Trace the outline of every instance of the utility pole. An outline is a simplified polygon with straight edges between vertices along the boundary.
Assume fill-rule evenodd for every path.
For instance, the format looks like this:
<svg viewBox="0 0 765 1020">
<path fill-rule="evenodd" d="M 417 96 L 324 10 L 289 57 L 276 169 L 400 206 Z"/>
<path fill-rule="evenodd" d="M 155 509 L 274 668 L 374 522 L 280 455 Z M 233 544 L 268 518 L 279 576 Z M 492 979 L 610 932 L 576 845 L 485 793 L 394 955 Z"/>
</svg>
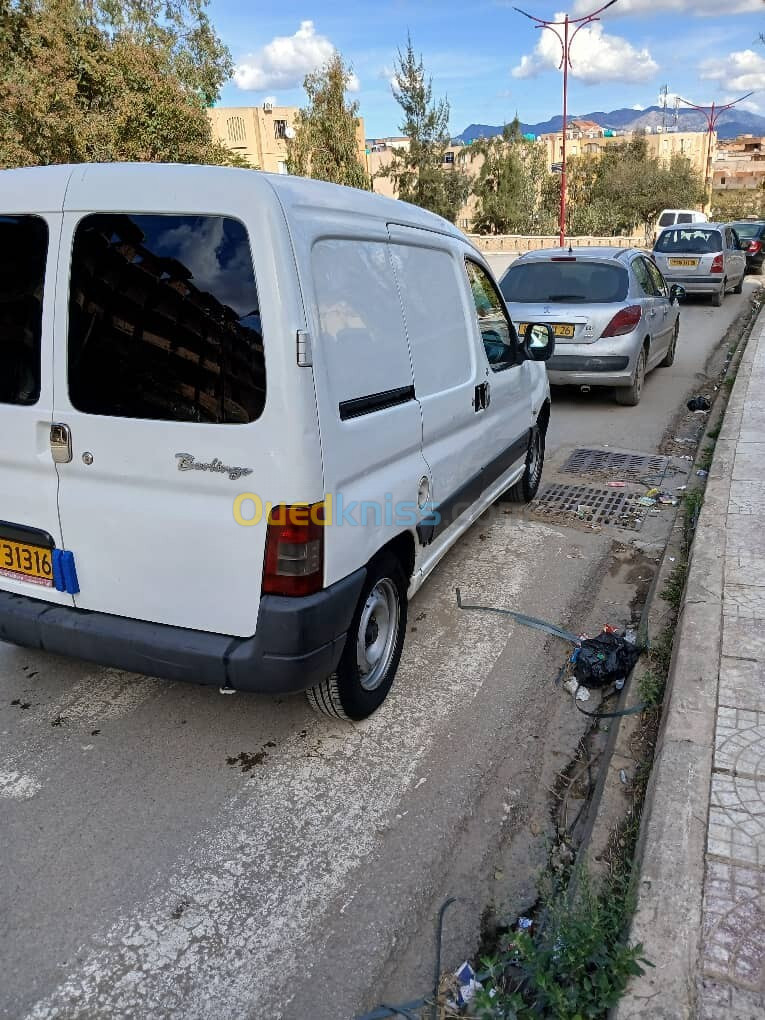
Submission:
<svg viewBox="0 0 765 1020">
<path fill-rule="evenodd" d="M 666 131 L 667 112 L 668 100 L 668 85 L 666 84 L 660 89 L 660 94 L 662 110 L 662 132 Z"/>
<path fill-rule="evenodd" d="M 566 231 L 567 171 L 567 149 L 566 144 L 567 116 L 568 71 L 571 66 L 570 47 L 579 30 L 587 25 L 600 20 L 599 15 L 608 8 L 615 4 L 618 0 L 611 0 L 590 14 L 579 18 L 571 18 L 566 14 L 562 23 L 539 18 L 518 8 L 513 8 L 519 13 L 533 21 L 538 29 L 549 29 L 556 35 L 562 45 L 562 57 L 559 69 L 563 69 L 563 125 L 560 215 L 560 247 L 564 247 Z M 575 28 L 570 34 L 570 27 Z"/>
<path fill-rule="evenodd" d="M 713 175 L 712 170 L 712 138 L 720 115 L 750 97 L 755 92 L 750 92 L 728 104 L 718 106 L 713 102 L 710 107 L 700 106 L 680 97 L 679 101 L 703 114 L 707 121 L 708 128 L 706 165 L 705 174 L 705 197 L 704 212 L 711 213 Z"/>
</svg>

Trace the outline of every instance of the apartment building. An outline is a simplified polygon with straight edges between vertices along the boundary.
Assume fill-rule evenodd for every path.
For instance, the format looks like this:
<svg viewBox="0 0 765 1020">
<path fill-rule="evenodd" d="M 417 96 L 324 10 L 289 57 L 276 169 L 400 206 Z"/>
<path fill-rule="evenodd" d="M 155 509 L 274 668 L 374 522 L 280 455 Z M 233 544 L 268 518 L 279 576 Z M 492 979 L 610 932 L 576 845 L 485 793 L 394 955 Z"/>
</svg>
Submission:
<svg viewBox="0 0 765 1020">
<path fill-rule="evenodd" d="M 721 142 L 713 166 L 713 186 L 715 190 L 735 191 L 742 190 L 751 191 L 765 187 L 765 137 L 745 135 L 732 140 Z"/>
<path fill-rule="evenodd" d="M 286 173 L 287 147 L 288 140 L 293 136 L 299 107 L 276 106 L 268 101 L 259 106 L 237 107 L 213 107 L 208 110 L 213 136 L 225 146 L 238 153 L 255 168 L 274 173 Z M 359 162 L 368 169 L 363 119 L 359 118 L 357 129 Z"/>
</svg>

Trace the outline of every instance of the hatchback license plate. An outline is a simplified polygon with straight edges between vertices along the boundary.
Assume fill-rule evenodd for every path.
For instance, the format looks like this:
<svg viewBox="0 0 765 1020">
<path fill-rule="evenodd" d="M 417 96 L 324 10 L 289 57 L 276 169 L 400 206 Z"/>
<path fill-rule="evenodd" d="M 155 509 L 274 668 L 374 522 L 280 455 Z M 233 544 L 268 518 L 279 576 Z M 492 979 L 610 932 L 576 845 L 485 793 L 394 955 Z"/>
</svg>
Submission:
<svg viewBox="0 0 765 1020">
<path fill-rule="evenodd" d="M 564 338 L 573 338 L 575 333 L 575 328 L 574 324 L 556 323 L 549 323 L 553 327 L 554 336 Z M 518 326 L 518 332 L 522 337 L 529 324 L 525 322 L 521 322 Z"/>
<path fill-rule="evenodd" d="M 669 266 L 674 267 L 696 267 L 699 261 L 698 259 L 690 258 L 669 258 L 668 261 Z"/>
<path fill-rule="evenodd" d="M 41 547 L 0 538 L 0 575 L 48 587 L 53 587 L 52 550 Z"/>
</svg>

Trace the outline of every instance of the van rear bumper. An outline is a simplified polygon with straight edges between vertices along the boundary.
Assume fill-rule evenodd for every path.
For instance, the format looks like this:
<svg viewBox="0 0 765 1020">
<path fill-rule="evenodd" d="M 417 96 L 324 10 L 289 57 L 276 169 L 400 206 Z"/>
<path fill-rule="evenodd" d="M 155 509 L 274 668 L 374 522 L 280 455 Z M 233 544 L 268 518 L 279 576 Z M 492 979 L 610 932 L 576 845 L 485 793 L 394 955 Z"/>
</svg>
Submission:
<svg viewBox="0 0 765 1020">
<path fill-rule="evenodd" d="M 11 643 L 167 679 L 272 694 L 297 692 L 307 689 L 330 675 L 338 664 L 366 574 L 365 567 L 314 595 L 296 598 L 266 595 L 261 598 L 256 635 L 246 639 L 158 624 L 63 606 L 0 590 L 0 639 Z"/>
</svg>

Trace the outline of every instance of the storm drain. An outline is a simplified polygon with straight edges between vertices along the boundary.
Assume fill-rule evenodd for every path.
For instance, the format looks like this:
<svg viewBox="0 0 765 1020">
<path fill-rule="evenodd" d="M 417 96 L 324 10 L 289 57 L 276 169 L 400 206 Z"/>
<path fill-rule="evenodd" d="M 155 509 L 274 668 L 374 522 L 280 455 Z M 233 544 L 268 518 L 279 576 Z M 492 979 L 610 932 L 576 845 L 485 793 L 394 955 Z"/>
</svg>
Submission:
<svg viewBox="0 0 765 1020">
<path fill-rule="evenodd" d="M 647 478 L 657 485 L 661 482 L 669 464 L 668 458 L 660 456 L 647 456 L 614 452 L 585 448 L 581 448 L 573 451 L 561 469 L 564 473 L 586 476 L 601 476 L 611 480 L 631 480 L 641 482 Z"/>
<path fill-rule="evenodd" d="M 640 530 L 645 509 L 637 504 L 636 497 L 619 492 L 614 492 L 584 485 L 553 484 L 547 487 L 528 509 L 531 515 L 543 520 L 569 524 L 578 522 L 596 525 L 611 525 L 635 531 Z"/>
</svg>

